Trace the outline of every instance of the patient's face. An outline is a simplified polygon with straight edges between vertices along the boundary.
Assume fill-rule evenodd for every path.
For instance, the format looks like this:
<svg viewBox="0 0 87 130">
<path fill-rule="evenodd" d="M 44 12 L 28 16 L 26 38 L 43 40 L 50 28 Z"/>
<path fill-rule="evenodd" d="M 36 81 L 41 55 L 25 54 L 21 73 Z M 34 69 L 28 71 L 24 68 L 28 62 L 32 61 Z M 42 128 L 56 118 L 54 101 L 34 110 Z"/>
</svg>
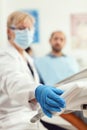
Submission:
<svg viewBox="0 0 87 130">
<path fill-rule="evenodd" d="M 58 52 L 60 52 L 63 48 L 65 44 L 65 37 L 63 33 L 57 32 L 52 36 L 51 40 L 50 38 L 50 43 L 53 51 Z"/>
</svg>

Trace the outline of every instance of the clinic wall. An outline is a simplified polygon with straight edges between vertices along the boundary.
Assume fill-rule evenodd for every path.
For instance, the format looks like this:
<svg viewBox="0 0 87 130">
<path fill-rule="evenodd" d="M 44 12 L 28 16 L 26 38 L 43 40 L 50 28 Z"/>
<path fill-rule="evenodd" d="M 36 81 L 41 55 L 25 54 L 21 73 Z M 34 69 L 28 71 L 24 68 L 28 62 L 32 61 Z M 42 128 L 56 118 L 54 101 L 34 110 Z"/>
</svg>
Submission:
<svg viewBox="0 0 87 130">
<path fill-rule="evenodd" d="M 47 53 L 50 49 L 49 42 L 49 37 L 51 32 L 55 30 L 61 30 L 65 32 L 67 39 L 67 44 L 64 51 L 70 54 L 72 52 L 71 49 L 70 45 L 71 41 L 70 30 L 70 15 L 74 13 L 82 13 L 87 12 L 87 0 L 3 0 L 6 2 L 5 9 L 3 10 L 5 15 L 7 15 L 3 18 L 5 23 L 6 18 L 8 14 L 15 10 L 24 9 L 37 9 L 39 11 L 40 25 L 40 43 L 38 44 L 33 44 L 32 46 L 34 51 L 37 57 L 38 56 L 42 56 Z M 5 29 L 4 27 L 4 31 L 5 33 Z M 1 39 L 4 40 L 5 43 L 5 39 Z"/>
<path fill-rule="evenodd" d="M 0 0 L 0 45 L 3 44 L 5 43 L 3 42 L 7 41 L 4 39 L 8 38 L 6 36 L 6 32 L 5 34 L 6 30 L 6 10 L 5 12 L 6 6 L 6 1 L 4 0 Z"/>
</svg>

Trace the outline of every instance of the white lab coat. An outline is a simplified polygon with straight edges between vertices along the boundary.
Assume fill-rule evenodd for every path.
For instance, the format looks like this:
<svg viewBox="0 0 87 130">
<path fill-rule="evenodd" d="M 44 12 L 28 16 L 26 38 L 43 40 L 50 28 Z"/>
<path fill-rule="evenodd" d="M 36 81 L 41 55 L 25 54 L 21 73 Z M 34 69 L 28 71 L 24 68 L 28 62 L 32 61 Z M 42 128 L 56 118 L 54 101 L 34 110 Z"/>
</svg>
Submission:
<svg viewBox="0 0 87 130">
<path fill-rule="evenodd" d="M 29 121 L 30 118 L 37 113 L 37 104 L 28 103 L 28 101 L 34 98 L 35 98 L 34 93 L 35 89 L 39 84 L 39 79 L 31 58 L 25 52 L 25 56 L 28 61 L 31 65 L 33 69 L 35 78 L 35 80 L 32 76 L 31 72 L 28 67 L 26 62 L 18 52 L 12 45 L 8 44 L 5 48 L 0 48 L 0 130 L 31 130 L 36 128 L 37 126 L 37 124 L 33 124 L 33 126 Z"/>
</svg>

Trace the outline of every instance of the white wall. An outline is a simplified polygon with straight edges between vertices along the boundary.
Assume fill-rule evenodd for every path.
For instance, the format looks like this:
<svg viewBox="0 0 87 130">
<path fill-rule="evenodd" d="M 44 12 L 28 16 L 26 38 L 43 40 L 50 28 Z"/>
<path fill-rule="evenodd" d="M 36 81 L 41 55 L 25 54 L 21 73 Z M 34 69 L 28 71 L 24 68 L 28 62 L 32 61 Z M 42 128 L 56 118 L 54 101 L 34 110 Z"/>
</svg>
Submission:
<svg viewBox="0 0 87 130">
<path fill-rule="evenodd" d="M 33 48 L 37 56 L 41 56 L 47 53 L 50 49 L 50 47 L 48 43 L 49 37 L 51 32 L 55 30 L 60 30 L 64 31 L 67 37 L 67 45 L 65 49 L 66 54 L 71 52 L 70 43 L 70 15 L 74 13 L 78 13 L 87 12 L 87 0 L 2 0 L 6 2 L 5 7 L 3 10 L 5 15 L 7 16 L 10 13 L 15 10 L 23 9 L 27 8 L 28 9 L 37 9 L 39 11 L 40 17 L 40 44 L 37 44 L 33 45 Z M 4 15 L 4 24 L 6 19 Z M 5 42 L 5 39 L 2 38 L 3 42 Z"/>
<path fill-rule="evenodd" d="M 4 0 L 0 0 L 0 44 L 5 42 L 6 40 L 5 41 L 6 37 L 6 32 L 5 34 L 6 26 L 6 10 L 5 12 L 6 6 L 6 1 Z"/>
</svg>

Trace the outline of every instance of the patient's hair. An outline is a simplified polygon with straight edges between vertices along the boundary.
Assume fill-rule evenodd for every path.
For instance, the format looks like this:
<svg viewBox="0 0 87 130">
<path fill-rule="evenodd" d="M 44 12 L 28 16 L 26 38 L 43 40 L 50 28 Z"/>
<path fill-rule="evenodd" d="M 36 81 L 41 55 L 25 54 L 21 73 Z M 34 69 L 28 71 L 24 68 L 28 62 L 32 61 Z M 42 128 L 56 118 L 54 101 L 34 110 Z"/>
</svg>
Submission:
<svg viewBox="0 0 87 130">
<path fill-rule="evenodd" d="M 30 21 L 28 22 L 34 23 L 35 22 L 33 17 L 29 14 L 21 11 L 16 11 L 12 13 L 8 16 L 7 25 L 8 28 L 13 25 L 16 25 L 26 20 L 26 19 Z"/>
<path fill-rule="evenodd" d="M 55 31 L 51 33 L 50 38 L 51 40 L 56 33 L 63 34 L 64 36 L 65 37 L 66 37 L 64 33 L 65 32 L 59 31 Z"/>
</svg>

